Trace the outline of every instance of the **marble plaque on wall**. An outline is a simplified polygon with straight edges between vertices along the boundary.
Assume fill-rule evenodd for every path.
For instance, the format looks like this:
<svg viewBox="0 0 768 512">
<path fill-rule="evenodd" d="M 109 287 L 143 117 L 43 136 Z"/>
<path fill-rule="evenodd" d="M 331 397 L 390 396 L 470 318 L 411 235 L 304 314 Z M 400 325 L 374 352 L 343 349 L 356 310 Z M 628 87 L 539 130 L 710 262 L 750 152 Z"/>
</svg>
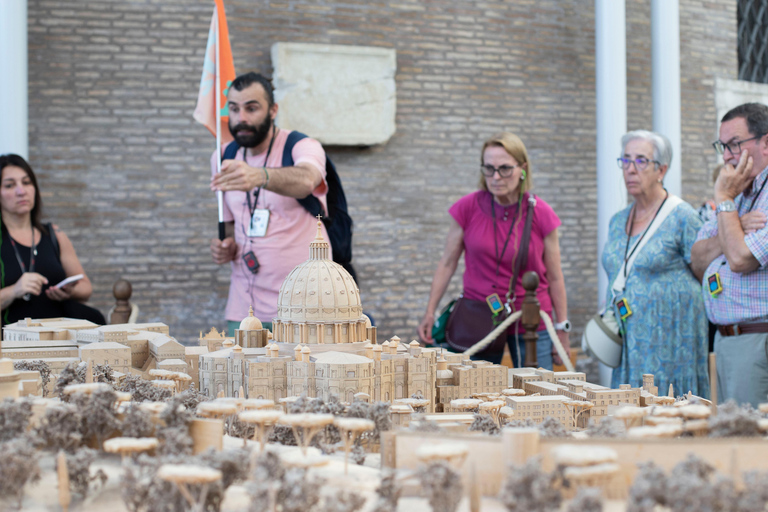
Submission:
<svg viewBox="0 0 768 512">
<path fill-rule="evenodd" d="M 384 144 L 395 132 L 395 116 L 396 106 L 395 83 L 396 61 L 395 50 L 361 46 L 295 43 L 275 43 L 271 50 L 274 73 L 275 99 L 279 106 L 277 124 L 281 128 L 301 131 L 327 145 L 365 145 Z"/>
</svg>

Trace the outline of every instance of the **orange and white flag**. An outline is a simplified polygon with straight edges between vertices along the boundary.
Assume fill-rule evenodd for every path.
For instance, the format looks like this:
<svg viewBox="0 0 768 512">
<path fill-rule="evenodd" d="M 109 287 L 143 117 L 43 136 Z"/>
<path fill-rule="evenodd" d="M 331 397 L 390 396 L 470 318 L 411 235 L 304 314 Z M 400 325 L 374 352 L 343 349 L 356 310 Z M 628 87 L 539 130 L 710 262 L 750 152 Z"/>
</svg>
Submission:
<svg viewBox="0 0 768 512">
<path fill-rule="evenodd" d="M 197 104 L 193 116 L 195 120 L 206 126 L 213 135 L 217 136 L 217 117 L 220 121 L 220 131 L 221 143 L 229 142 L 232 138 L 228 128 L 227 89 L 236 76 L 233 61 L 223 0 L 215 0 L 215 6 L 208 38 Z M 219 111 L 217 116 L 216 83 L 217 79 L 219 84 Z"/>
</svg>

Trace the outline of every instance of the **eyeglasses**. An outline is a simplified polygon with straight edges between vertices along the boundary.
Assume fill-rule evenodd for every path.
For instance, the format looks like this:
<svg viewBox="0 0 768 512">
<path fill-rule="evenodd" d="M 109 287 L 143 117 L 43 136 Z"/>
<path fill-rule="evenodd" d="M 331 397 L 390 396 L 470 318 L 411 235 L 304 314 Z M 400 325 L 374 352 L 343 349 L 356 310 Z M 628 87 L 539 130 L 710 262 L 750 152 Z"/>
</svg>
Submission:
<svg viewBox="0 0 768 512">
<path fill-rule="evenodd" d="M 515 169 L 521 165 L 510 166 L 508 165 L 502 165 L 497 168 L 493 166 L 489 165 L 482 165 L 480 168 L 481 173 L 486 177 L 492 177 L 497 171 L 501 177 L 504 178 L 510 177 Z"/>
<path fill-rule="evenodd" d="M 713 146 L 718 155 L 723 155 L 727 149 L 732 155 L 737 155 L 741 153 L 741 144 L 745 143 L 750 141 L 759 139 L 765 135 L 765 134 L 739 141 L 734 141 L 729 143 L 725 143 L 719 140 L 712 143 Z"/>
<path fill-rule="evenodd" d="M 638 172 L 643 171 L 647 168 L 648 164 L 652 162 L 657 165 L 660 165 L 660 162 L 654 160 L 650 160 L 644 157 L 639 157 L 635 159 L 631 159 L 620 157 L 617 160 L 618 166 L 624 170 L 628 170 L 633 162 Z"/>
</svg>

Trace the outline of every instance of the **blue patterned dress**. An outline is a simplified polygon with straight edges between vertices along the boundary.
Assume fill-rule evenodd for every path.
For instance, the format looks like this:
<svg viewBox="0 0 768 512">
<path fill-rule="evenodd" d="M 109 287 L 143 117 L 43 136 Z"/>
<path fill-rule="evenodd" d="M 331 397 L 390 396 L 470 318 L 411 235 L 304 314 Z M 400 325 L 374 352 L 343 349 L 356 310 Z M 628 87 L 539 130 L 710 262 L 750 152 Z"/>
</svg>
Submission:
<svg viewBox="0 0 768 512">
<path fill-rule="evenodd" d="M 612 388 L 628 382 L 633 388 L 642 386 L 642 374 L 653 373 L 660 393 L 666 395 L 670 382 L 677 396 L 690 391 L 699 396 L 709 397 L 709 388 L 707 367 L 708 347 L 708 325 L 701 292 L 701 285 L 690 271 L 691 249 L 702 223 L 696 211 L 687 203 L 682 203 L 673 210 L 638 254 L 627 278 L 625 294 L 633 314 L 624 321 L 624 345 L 620 365 L 613 370 Z M 612 216 L 608 238 L 602 256 L 602 262 L 611 284 L 616 277 L 623 261 L 627 239 L 625 228 L 632 205 Z M 638 240 L 640 235 L 631 237 L 630 248 Z M 611 301 L 610 283 L 606 303 Z"/>
</svg>

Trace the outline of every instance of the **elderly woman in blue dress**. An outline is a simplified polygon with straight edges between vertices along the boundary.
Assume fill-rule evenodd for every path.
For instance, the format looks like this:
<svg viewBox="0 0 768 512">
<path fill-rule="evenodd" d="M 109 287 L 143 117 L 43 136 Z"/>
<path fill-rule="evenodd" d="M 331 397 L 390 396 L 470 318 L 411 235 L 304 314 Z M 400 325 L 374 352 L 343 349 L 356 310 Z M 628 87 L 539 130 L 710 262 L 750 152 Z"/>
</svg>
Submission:
<svg viewBox="0 0 768 512">
<path fill-rule="evenodd" d="M 705 314 L 700 282 L 691 270 L 691 249 L 702 223 L 696 211 L 687 203 L 681 201 L 662 221 L 638 252 L 626 276 L 626 285 L 621 295 L 629 303 L 631 314 L 620 321 L 624 343 L 620 365 L 613 370 L 612 388 L 626 383 L 639 388 L 642 384 L 642 374 L 653 373 L 660 392 L 666 393 L 669 385 L 673 384 L 676 395 L 690 391 L 700 396 L 709 396 L 707 365 L 708 346 L 707 337 L 707 318 Z M 635 201 L 612 217 L 607 241 L 601 258 L 609 280 L 607 304 L 615 303 L 618 299 L 611 285 L 617 277 L 623 263 L 631 258 L 634 245 L 643 237 L 669 195 L 662 182 L 672 159 L 671 143 L 663 135 L 639 129 L 622 136 L 622 155 L 618 160 L 628 191 Z"/>
</svg>

